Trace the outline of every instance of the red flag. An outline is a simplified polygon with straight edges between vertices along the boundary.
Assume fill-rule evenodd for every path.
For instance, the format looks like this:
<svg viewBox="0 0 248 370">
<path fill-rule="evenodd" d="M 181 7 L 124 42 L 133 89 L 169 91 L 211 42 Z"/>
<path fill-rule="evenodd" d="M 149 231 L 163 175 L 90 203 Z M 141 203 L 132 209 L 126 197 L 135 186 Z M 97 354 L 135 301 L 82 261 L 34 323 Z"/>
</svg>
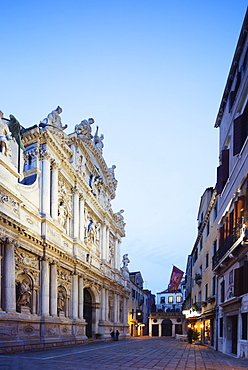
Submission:
<svg viewBox="0 0 248 370">
<path fill-rule="evenodd" d="M 177 292 L 178 288 L 179 285 L 183 276 L 184 272 L 176 267 L 177 266 L 173 266 L 172 272 L 170 280 L 170 283 L 168 289 L 169 292 L 173 293 Z"/>
</svg>

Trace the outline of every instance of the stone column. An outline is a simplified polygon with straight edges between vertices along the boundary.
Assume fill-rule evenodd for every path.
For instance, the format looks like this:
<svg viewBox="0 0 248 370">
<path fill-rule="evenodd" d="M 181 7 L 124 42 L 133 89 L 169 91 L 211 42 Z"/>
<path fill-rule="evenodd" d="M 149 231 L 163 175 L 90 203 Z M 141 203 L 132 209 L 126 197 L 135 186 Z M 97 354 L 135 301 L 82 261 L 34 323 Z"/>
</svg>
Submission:
<svg viewBox="0 0 248 370">
<path fill-rule="evenodd" d="M 78 238 L 79 236 L 79 194 L 77 189 L 75 187 L 73 195 L 73 214 L 72 218 L 73 228 L 73 236 L 74 238 Z"/>
<path fill-rule="evenodd" d="M 4 305 L 4 310 L 7 312 L 15 312 L 16 310 L 16 297 L 15 276 L 15 266 L 14 249 L 14 245 L 13 241 L 6 240 L 5 244 L 4 265 L 3 264 L 4 270 L 4 296 L 5 300 Z"/>
<path fill-rule="evenodd" d="M 126 325 L 128 321 L 128 298 L 124 297 L 123 298 L 123 324 Z"/>
<path fill-rule="evenodd" d="M 78 283 L 78 275 L 76 274 L 75 273 L 72 277 L 72 317 L 73 319 L 77 319 L 78 317 Z"/>
<path fill-rule="evenodd" d="M 82 195 L 80 195 L 79 200 L 79 237 L 82 242 L 84 241 L 84 199 Z"/>
<path fill-rule="evenodd" d="M 50 280 L 51 284 L 50 289 L 50 314 L 53 316 L 57 316 L 57 298 L 58 294 L 57 283 L 57 264 L 58 263 L 54 262 L 50 265 Z"/>
<path fill-rule="evenodd" d="M 109 296 L 109 293 L 107 289 L 105 289 L 105 320 L 108 321 L 109 319 L 109 304 L 108 300 Z"/>
<path fill-rule="evenodd" d="M 102 260 L 106 260 L 106 247 L 107 249 L 106 244 L 106 224 L 103 224 L 102 228 L 102 232 L 101 234 L 102 238 L 101 239 L 101 256 Z"/>
<path fill-rule="evenodd" d="M 118 269 L 118 271 L 120 267 L 119 254 L 119 241 L 117 237 L 116 236 L 115 242 L 115 246 L 114 265 L 115 269 Z"/>
<path fill-rule="evenodd" d="M 49 263 L 47 260 L 43 259 L 41 263 L 41 315 L 45 315 L 48 316 L 49 314 L 49 284 Z"/>
<path fill-rule="evenodd" d="M 0 256 L 0 311 L 2 311 L 2 303 L 1 299 L 2 293 L 2 275 L 1 266 L 2 260 L 2 256 Z"/>
<path fill-rule="evenodd" d="M 118 296 L 115 292 L 114 295 L 114 323 L 117 323 L 119 321 L 118 318 Z"/>
<path fill-rule="evenodd" d="M 42 170 L 41 177 L 41 213 L 48 215 L 50 215 L 50 157 L 45 149 L 41 153 L 41 166 Z"/>
<path fill-rule="evenodd" d="M 106 299 L 105 288 L 103 287 L 101 291 L 101 310 L 100 319 L 101 321 L 105 321 L 106 313 L 105 314 L 106 308 L 105 310 L 106 303 Z"/>
<path fill-rule="evenodd" d="M 51 215 L 54 220 L 57 220 L 58 218 L 58 164 L 54 162 L 53 162 L 52 166 L 51 179 Z"/>
<path fill-rule="evenodd" d="M 109 260 L 109 226 L 107 226 L 106 233 L 106 246 L 105 250 L 106 252 L 106 256 L 105 258 L 108 262 Z"/>
<path fill-rule="evenodd" d="M 79 319 L 83 320 L 84 318 L 83 314 L 84 304 L 84 282 L 83 277 L 80 276 L 79 278 L 78 285 L 78 315 Z"/>
</svg>

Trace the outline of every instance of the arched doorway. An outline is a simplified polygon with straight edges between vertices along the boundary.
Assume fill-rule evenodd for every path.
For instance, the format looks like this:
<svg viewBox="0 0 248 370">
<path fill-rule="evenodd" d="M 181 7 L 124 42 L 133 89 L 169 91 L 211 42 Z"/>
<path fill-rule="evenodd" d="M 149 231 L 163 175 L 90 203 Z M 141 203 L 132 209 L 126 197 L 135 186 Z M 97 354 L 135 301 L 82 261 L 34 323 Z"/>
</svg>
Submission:
<svg viewBox="0 0 248 370">
<path fill-rule="evenodd" d="M 92 337 L 92 298 L 90 293 L 88 289 L 86 287 L 84 290 L 84 312 L 83 316 L 87 323 L 86 330 L 86 335 L 88 338 Z"/>
<path fill-rule="evenodd" d="M 172 324 L 171 320 L 167 319 L 165 319 L 164 321 L 163 319 L 162 326 L 162 336 L 172 336 Z"/>
</svg>

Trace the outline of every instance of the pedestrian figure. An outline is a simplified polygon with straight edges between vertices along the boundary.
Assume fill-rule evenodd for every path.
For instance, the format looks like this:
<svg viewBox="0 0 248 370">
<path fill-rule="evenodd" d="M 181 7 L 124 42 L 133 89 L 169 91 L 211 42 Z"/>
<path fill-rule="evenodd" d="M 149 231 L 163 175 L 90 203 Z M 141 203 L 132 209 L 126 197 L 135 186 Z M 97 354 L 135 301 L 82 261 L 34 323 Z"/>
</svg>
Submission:
<svg viewBox="0 0 248 370">
<path fill-rule="evenodd" d="M 119 338 L 119 332 L 120 331 L 116 330 L 116 339 L 118 342 Z"/>
<path fill-rule="evenodd" d="M 191 345 L 192 343 L 193 331 L 191 327 L 188 329 L 187 335 L 188 339 L 188 341 Z"/>
<path fill-rule="evenodd" d="M 113 340 L 114 340 L 115 334 L 114 335 L 114 330 L 112 330 L 110 334 Z"/>
</svg>

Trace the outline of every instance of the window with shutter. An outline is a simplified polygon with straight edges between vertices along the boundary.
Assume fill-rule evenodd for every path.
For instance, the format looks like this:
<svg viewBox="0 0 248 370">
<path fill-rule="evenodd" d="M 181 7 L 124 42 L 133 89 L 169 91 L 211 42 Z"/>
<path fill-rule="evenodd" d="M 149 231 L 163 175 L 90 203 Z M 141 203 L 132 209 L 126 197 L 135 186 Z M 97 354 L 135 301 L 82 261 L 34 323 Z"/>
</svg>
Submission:
<svg viewBox="0 0 248 370">
<path fill-rule="evenodd" d="M 241 267 L 234 270 L 234 296 L 238 297 L 239 296 L 243 294 L 243 267 Z"/>
<path fill-rule="evenodd" d="M 226 150 L 222 150 L 222 189 L 223 189 L 227 180 L 229 176 L 229 149 L 224 149 Z"/>
<path fill-rule="evenodd" d="M 243 294 L 248 293 L 248 261 L 244 261 L 243 274 Z"/>
<path fill-rule="evenodd" d="M 221 164 L 218 168 L 217 166 L 217 177 L 216 190 L 218 195 L 221 194 L 222 190 L 222 167 Z"/>
<path fill-rule="evenodd" d="M 238 117 L 234 120 L 233 131 L 233 156 L 237 155 L 241 150 L 248 134 L 248 104 L 247 104 L 243 113 L 243 114 Z"/>
</svg>

